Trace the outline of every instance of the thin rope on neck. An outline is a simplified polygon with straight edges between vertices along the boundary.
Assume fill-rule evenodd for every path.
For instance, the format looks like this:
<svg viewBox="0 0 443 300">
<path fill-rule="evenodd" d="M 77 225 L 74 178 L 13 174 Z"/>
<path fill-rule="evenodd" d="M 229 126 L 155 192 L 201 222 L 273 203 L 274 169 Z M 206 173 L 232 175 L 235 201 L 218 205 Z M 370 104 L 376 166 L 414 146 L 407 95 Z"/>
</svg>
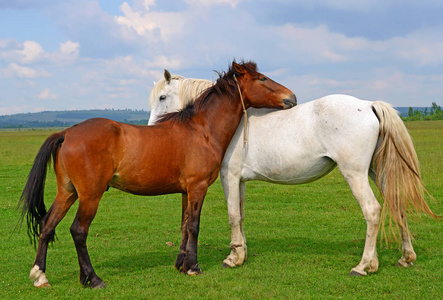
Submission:
<svg viewBox="0 0 443 300">
<path fill-rule="evenodd" d="M 239 93 L 243 110 L 244 116 L 244 135 L 243 148 L 245 148 L 247 143 L 247 113 L 242 95 L 242 93 L 239 85 L 235 75 L 234 74 L 234 79 L 236 83 Z"/>
</svg>

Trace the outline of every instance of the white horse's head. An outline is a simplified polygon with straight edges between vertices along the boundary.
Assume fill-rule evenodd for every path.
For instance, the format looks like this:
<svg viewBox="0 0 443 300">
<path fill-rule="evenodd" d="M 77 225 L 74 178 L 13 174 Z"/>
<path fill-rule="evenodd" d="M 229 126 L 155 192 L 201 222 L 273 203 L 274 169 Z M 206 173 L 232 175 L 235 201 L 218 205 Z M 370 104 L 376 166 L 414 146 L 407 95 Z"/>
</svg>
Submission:
<svg viewBox="0 0 443 300">
<path fill-rule="evenodd" d="M 182 108 L 182 105 L 179 96 L 179 90 L 180 84 L 184 77 L 176 75 L 172 76 L 165 68 L 164 74 L 164 78 L 159 81 L 155 83 L 150 95 L 150 108 L 151 110 L 148 125 L 153 125 L 157 121 L 158 117 L 166 113 L 178 111 Z"/>
<path fill-rule="evenodd" d="M 150 108 L 151 110 L 148 125 L 152 125 L 156 123 L 160 116 L 164 114 L 178 111 L 185 107 L 189 103 L 194 101 L 204 90 L 213 85 L 211 81 L 187 78 L 177 75 L 171 75 L 165 68 L 164 77 L 159 82 L 155 83 L 150 95 Z"/>
</svg>

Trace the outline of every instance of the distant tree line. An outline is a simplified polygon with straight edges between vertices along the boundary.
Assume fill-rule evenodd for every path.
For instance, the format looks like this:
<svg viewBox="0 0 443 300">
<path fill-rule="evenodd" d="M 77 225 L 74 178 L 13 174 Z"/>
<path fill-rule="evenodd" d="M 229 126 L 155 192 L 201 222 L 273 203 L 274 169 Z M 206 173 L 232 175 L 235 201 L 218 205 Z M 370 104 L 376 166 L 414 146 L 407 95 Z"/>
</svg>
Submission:
<svg viewBox="0 0 443 300">
<path fill-rule="evenodd" d="M 76 123 L 74 122 L 65 122 L 56 120 L 54 121 L 28 121 L 20 123 L 13 122 L 9 123 L 6 122 L 2 124 L 0 124 L 0 128 L 18 128 L 16 129 L 25 128 L 33 128 L 54 127 L 68 127 L 72 126 Z"/>
<path fill-rule="evenodd" d="M 440 106 L 438 106 L 436 102 L 432 102 L 432 104 L 431 108 L 418 109 L 414 109 L 410 107 L 409 106 L 408 115 L 409 116 L 401 118 L 405 121 L 409 121 L 428 120 L 443 120 L 443 111 Z"/>
</svg>

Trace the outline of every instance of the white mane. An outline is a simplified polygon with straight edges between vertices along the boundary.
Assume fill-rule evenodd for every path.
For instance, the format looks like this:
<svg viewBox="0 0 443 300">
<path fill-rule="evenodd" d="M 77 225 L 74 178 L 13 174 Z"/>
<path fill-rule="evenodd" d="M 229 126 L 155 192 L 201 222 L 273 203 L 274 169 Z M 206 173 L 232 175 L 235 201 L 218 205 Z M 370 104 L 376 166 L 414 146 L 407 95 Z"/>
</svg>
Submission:
<svg viewBox="0 0 443 300">
<path fill-rule="evenodd" d="M 211 87 L 214 83 L 210 81 L 201 79 L 185 78 L 184 77 L 182 84 L 180 85 L 179 96 L 180 99 L 182 103 L 181 103 L 184 108 L 187 104 L 192 102 L 200 96 L 202 92 L 204 92 L 207 88 Z"/>
</svg>

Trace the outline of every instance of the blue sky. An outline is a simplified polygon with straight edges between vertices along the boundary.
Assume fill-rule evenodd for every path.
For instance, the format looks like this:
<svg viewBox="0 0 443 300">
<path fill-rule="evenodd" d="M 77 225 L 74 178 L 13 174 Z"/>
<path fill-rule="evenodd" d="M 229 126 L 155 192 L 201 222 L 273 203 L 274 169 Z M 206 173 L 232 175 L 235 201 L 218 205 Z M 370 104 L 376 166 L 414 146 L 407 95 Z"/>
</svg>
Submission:
<svg viewBox="0 0 443 300">
<path fill-rule="evenodd" d="M 294 91 L 300 104 L 333 93 L 343 93 L 369 100 L 383 100 L 398 106 L 430 106 L 432 102 L 443 105 L 443 1 L 387 0 L 382 1 L 364 0 L 274 0 L 270 1 L 258 0 L 136 0 L 132 1 L 110 0 L 91 1 L 87 0 L 0 0 L 0 115 L 55 110 L 110 108 L 149 109 L 148 100 L 153 82 L 161 78 L 164 68 L 182 76 L 214 80 L 218 76 L 213 72 L 226 70 L 234 58 L 256 61 L 261 71 Z"/>
</svg>

